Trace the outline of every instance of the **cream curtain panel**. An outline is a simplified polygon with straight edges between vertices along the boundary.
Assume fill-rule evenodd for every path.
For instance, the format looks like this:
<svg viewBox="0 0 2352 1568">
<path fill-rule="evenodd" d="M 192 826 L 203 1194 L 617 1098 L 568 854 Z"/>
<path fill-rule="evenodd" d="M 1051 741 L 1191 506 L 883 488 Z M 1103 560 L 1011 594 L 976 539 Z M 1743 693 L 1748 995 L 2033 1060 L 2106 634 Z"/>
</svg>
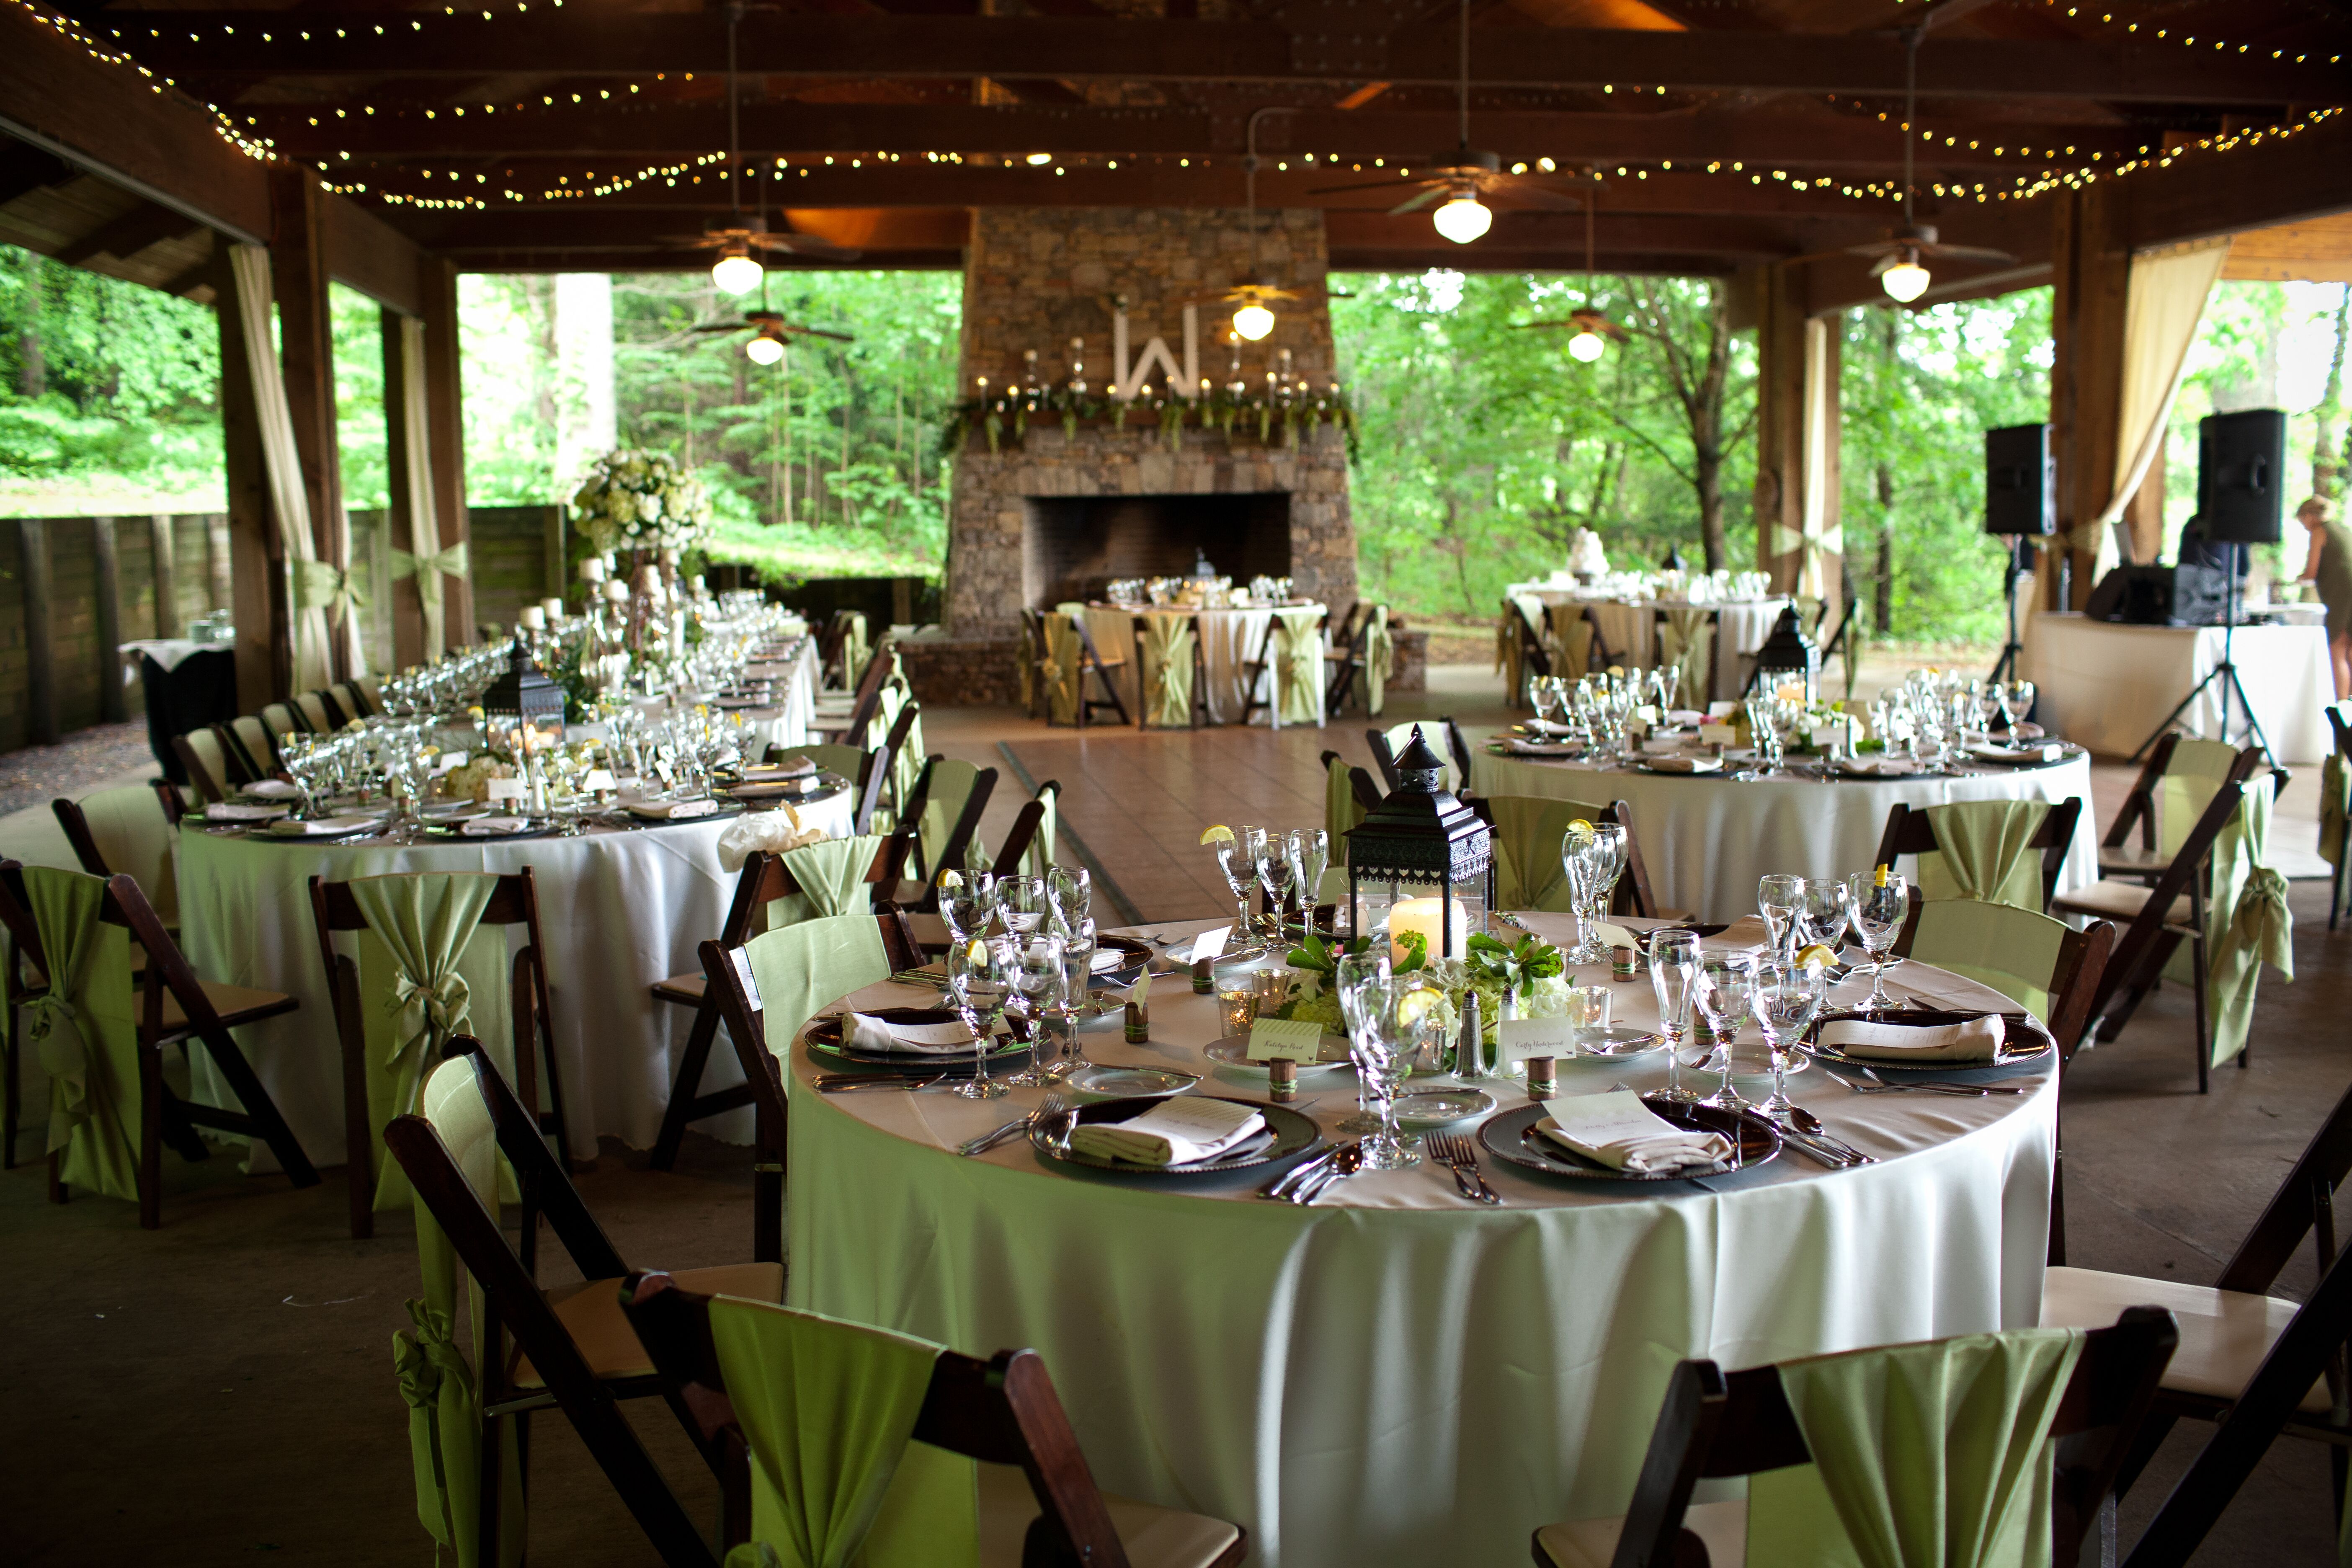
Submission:
<svg viewBox="0 0 2352 1568">
<path fill-rule="evenodd" d="M 405 470 L 411 548 L 391 552 L 394 576 L 415 575 L 424 629 L 423 647 L 425 662 L 437 662 L 446 649 L 446 574 L 464 578 L 469 568 L 467 544 L 463 541 L 443 549 L 434 490 L 426 392 L 425 324 L 420 319 L 404 316 L 400 321 L 404 398 L 400 413 L 405 435 Z"/>
<path fill-rule="evenodd" d="M 315 689 L 333 683 L 327 606 L 349 588 L 331 564 L 317 562 L 312 541 L 312 522 L 295 446 L 290 413 L 273 334 L 274 300 L 267 250 L 259 246 L 233 245 L 229 257 L 237 290 L 240 319 L 262 442 L 265 469 L 289 574 L 289 592 L 292 602 L 293 684 L 297 689 Z M 356 616 L 346 616 L 346 625 L 356 632 Z M 354 671 L 364 667 L 354 658 Z"/>
<path fill-rule="evenodd" d="M 1794 594 L 1817 599 L 1841 598 L 1842 523 L 1833 518 L 1835 499 L 1829 484 L 1829 449 L 1841 414 L 1829 370 L 1831 318 L 1816 317 L 1806 320 L 1803 337 L 1801 526 L 1798 531 L 1780 524 L 1773 531 L 1775 554 L 1801 553 Z"/>
<path fill-rule="evenodd" d="M 2095 540 L 2076 539 L 2076 548 L 2095 550 L 2095 581 L 2119 561 L 2111 528 L 2139 488 L 2162 445 L 2168 416 L 2183 379 L 2187 357 L 2212 289 L 2229 252 L 2230 239 L 2215 240 L 2135 254 L 2130 262 L 2126 310 L 2124 353 L 2113 493 L 2094 526 Z"/>
</svg>

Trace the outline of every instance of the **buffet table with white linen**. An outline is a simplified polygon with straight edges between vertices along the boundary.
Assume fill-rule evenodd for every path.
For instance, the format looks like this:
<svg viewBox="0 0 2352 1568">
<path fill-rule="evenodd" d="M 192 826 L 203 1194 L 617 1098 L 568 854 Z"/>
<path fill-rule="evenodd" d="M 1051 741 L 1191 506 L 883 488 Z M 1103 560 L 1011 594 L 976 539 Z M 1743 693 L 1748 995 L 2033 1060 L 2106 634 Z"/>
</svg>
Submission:
<svg viewBox="0 0 2352 1568">
<path fill-rule="evenodd" d="M 312 875 L 337 880 L 415 871 L 534 872 L 569 1131 L 575 1149 L 593 1152 L 599 1134 L 649 1147 L 657 1132 L 692 1011 L 653 1000 L 647 987 L 672 974 L 699 973 L 698 944 L 719 934 L 737 880 L 719 863 L 717 844 L 733 814 L 656 826 L 586 832 L 578 837 L 439 839 L 402 846 L 376 838 L 346 845 L 272 840 L 188 826 L 179 832 L 176 857 L 182 944 L 195 971 L 210 980 L 295 994 L 299 1011 L 236 1031 L 247 1056 L 313 1163 L 324 1168 L 345 1161 L 341 1058 L 307 887 Z M 803 823 L 843 837 L 850 831 L 850 790 L 795 807 Z M 191 1056 L 200 1100 L 216 1105 L 236 1104 L 201 1051 Z M 751 1141 L 748 1110 L 699 1124 L 730 1142 Z M 705 1089 L 740 1080 L 740 1069 L 729 1052 L 712 1054 Z M 504 1021 L 504 996 L 473 998 L 474 1008 Z M 271 1163 L 268 1149 L 254 1145 L 256 1170 Z M 510 950 L 526 941 L 519 926 L 509 931 Z"/>
<path fill-rule="evenodd" d="M 1707 609 L 1717 611 L 1718 632 L 1714 649 L 1713 700 L 1736 700 L 1745 689 L 1750 663 L 1790 601 L 1785 598 L 1696 604 L 1682 599 L 1610 599 L 1583 596 L 1578 590 L 1546 584 L 1516 584 L 1509 591 L 1515 595 L 1529 595 L 1544 603 L 1557 626 L 1563 615 L 1571 616 L 1580 609 L 1590 613 L 1601 641 L 1606 645 L 1612 660 L 1631 668 L 1654 667 L 1657 659 L 1656 613 L 1662 610 Z"/>
<path fill-rule="evenodd" d="M 1022 1345 L 1041 1352 L 1096 1479 L 1106 1490 L 1235 1521 L 1267 1568 L 1486 1568 L 1523 1561 L 1538 1524 L 1622 1511 L 1630 1496 L 1672 1366 L 1693 1355 L 1740 1369 L 1797 1356 L 2032 1324 L 2038 1316 L 2054 1140 L 2055 1076 L 2027 1096 L 1853 1095 L 1813 1069 L 1790 1079 L 1795 1099 L 1881 1164 L 1828 1172 L 1796 1152 L 1727 1175 L 1638 1186 L 1547 1179 L 1481 1155 L 1501 1207 L 1465 1203 L 1443 1165 L 1351 1177 L 1302 1208 L 1254 1195 L 1272 1168 L 1211 1176 L 1096 1173 L 1049 1162 L 1021 1139 L 965 1159 L 955 1145 L 1037 1105 L 1038 1089 L 978 1103 L 939 1092 L 818 1094 L 805 1045 L 793 1049 L 789 1154 L 789 1303 L 940 1341 L 976 1356 Z M 1202 1047 L 1220 1034 L 1217 998 L 1193 994 L 1180 976 L 1162 979 L 1150 996 L 1152 1044 L 1124 1045 L 1115 1013 L 1080 1035 L 1092 1061 L 1206 1071 Z M 1561 1061 L 1563 1095 L 1660 1084 L 1661 1056 Z M 1356 1105 L 1351 1068 L 1302 1077 L 1300 1107 L 1328 1138 Z M 2007 1008 L 1997 994 L 1942 972 L 1905 964 L 1894 983 L 1958 1005 Z M 1656 1017 L 1646 983 L 1611 987 L 1618 1020 L 1651 1027 Z M 1195 1091 L 1264 1102 L 1266 1080 L 1222 1068 Z M 910 999 L 908 986 L 882 984 L 847 999 L 859 1007 Z M 1567 920 L 1536 914 L 1528 923 L 1556 942 L 1570 935 Z M 1517 1088 L 1496 1086 L 1503 1110 L 1526 1102 Z"/>
<path fill-rule="evenodd" d="M 2096 880 L 2096 838 L 2088 755 L 2079 752 L 2056 763 L 2030 767 L 1991 766 L 1945 776 L 1828 781 L 1786 776 L 1743 782 L 1724 774 L 1662 774 L 1622 767 L 1596 768 L 1580 761 L 1496 754 L 1480 744 L 1472 757 L 1473 790 L 1478 795 L 1534 795 L 1600 805 L 1621 799 L 1628 802 L 1654 892 L 1664 906 L 1718 921 L 1754 910 L 1758 879 L 1772 872 L 1826 878 L 1871 869 L 1893 805 L 1923 806 L 1970 800 L 2080 798 L 2084 805 L 2057 887 L 2068 891 Z"/>
<path fill-rule="evenodd" d="M 1090 637 L 1104 658 L 1125 658 L 1126 664 L 1112 676 L 1131 717 L 1139 713 L 1141 665 L 1133 623 L 1139 616 L 1166 616 L 1194 619 L 1200 629 L 1206 678 L 1206 694 L 1212 721 L 1222 723 L 1239 721 L 1249 694 L 1245 666 L 1258 655 L 1276 610 L 1323 610 L 1320 605 L 1303 601 L 1292 605 L 1213 608 L 1089 605 L 1085 613 Z M 1260 677 L 1261 684 L 1273 679 L 1270 670 Z"/>
<path fill-rule="evenodd" d="M 2221 626 L 2179 627 L 2124 625 L 2092 619 L 2078 612 L 2044 612 L 2035 616 L 2026 643 L 2027 676 L 2037 683 L 2039 721 L 2102 754 L 2128 756 L 2143 746 L 2172 710 L 2221 661 L 2225 632 Z M 2238 626 L 2231 639 L 2241 682 L 2278 763 L 2317 764 L 2334 747 L 2324 710 L 2336 698 L 2324 625 Z M 2207 689 L 2181 717 L 2189 734 L 2222 740 L 2220 683 Z M 2233 696 L 2231 702 L 2231 734 L 2243 743 L 2245 710 Z"/>
</svg>

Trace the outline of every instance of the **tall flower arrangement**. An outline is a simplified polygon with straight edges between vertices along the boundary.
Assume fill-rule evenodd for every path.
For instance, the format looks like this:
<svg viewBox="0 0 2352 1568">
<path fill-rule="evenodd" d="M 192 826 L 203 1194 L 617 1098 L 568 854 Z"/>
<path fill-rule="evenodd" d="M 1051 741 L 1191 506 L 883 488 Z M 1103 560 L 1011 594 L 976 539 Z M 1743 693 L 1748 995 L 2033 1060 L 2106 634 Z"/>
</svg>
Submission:
<svg viewBox="0 0 2352 1568">
<path fill-rule="evenodd" d="M 667 454 L 616 449 L 596 460 L 572 500 L 573 521 L 599 552 L 682 552 L 698 543 L 709 531 L 715 513 L 702 483 Z"/>
</svg>

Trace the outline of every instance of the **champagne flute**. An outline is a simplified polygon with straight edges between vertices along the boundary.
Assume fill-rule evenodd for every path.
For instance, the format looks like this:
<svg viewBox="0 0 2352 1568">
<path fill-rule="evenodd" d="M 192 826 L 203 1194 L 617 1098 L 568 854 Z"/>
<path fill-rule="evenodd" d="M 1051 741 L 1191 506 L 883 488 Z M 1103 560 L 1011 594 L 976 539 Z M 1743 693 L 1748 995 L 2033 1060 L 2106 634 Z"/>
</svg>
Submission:
<svg viewBox="0 0 2352 1568">
<path fill-rule="evenodd" d="M 1580 920 L 1580 941 L 1590 948 L 1590 957 L 1580 955 L 1580 962 L 1601 962 L 1607 958 L 1607 949 L 1600 942 L 1594 927 L 1606 917 L 1628 858 L 1626 828 L 1619 823 L 1595 823 L 1586 850 L 1586 883 L 1585 900 L 1589 913 Z"/>
<path fill-rule="evenodd" d="M 1068 1058 L 1055 1068 L 1057 1077 L 1088 1065 L 1076 1032 L 1080 1015 L 1091 1013 L 1091 985 L 1093 960 L 1098 945 L 1096 922 L 1082 915 L 1071 928 L 1062 933 L 1063 986 L 1059 1012 L 1067 1031 Z"/>
<path fill-rule="evenodd" d="M 1660 1034 L 1667 1047 L 1668 1079 L 1662 1097 L 1675 1103 L 1694 1103 L 1699 1097 L 1681 1082 L 1681 1053 L 1688 1035 L 1695 984 L 1701 962 L 1701 941 L 1695 931 L 1668 929 L 1653 931 L 1649 944 L 1651 978 L 1660 1017 Z"/>
<path fill-rule="evenodd" d="M 1772 958 L 1785 961 L 1793 953 L 1794 916 L 1804 897 L 1806 879 L 1793 874 L 1769 874 L 1759 879 L 1758 892 L 1759 910 L 1768 929 Z"/>
<path fill-rule="evenodd" d="M 1245 836 L 1261 830 L 1244 827 L 1233 837 L 1217 840 L 1213 847 L 1221 870 L 1230 892 L 1236 901 L 1237 918 L 1229 939 L 1227 955 L 1237 957 L 1257 950 L 1250 936 L 1253 927 L 1247 899 L 1255 883 L 1255 870 L 1246 847 Z"/>
<path fill-rule="evenodd" d="M 1284 938 L 1285 913 L 1291 895 L 1297 884 L 1297 868 L 1288 854 L 1286 837 L 1278 831 L 1267 830 L 1254 847 L 1254 859 L 1259 883 L 1265 891 L 1268 909 L 1268 941 L 1278 945 Z"/>
<path fill-rule="evenodd" d="M 1821 1005 L 1823 995 L 1823 973 L 1819 966 L 1770 961 L 1757 967 L 1753 978 L 1750 1007 L 1768 1048 L 1770 1067 L 1771 1093 L 1758 1109 L 1776 1120 L 1785 1117 L 1795 1109 L 1785 1093 L 1785 1075 L 1790 1062 Z"/>
<path fill-rule="evenodd" d="M 1866 1012 L 1891 1010 L 1895 1004 L 1884 988 L 1884 974 L 1887 967 L 1886 957 L 1906 922 L 1909 906 L 1909 885 L 1906 879 L 1884 867 L 1878 872 L 1852 874 L 1847 879 L 1853 925 L 1870 958 L 1872 991 L 1863 1006 Z"/>
<path fill-rule="evenodd" d="M 1307 928 L 1313 930 L 1320 889 L 1328 861 L 1329 843 L 1327 830 L 1320 828 L 1296 829 L 1287 835 L 1286 848 L 1299 889 L 1299 898 Z"/>
<path fill-rule="evenodd" d="M 1724 953 L 1706 956 L 1701 963 L 1693 994 L 1721 1054 L 1720 1081 L 1716 1092 L 1699 1102 L 1709 1107 L 1736 1111 L 1748 1108 L 1749 1103 L 1733 1088 L 1734 1049 L 1738 1030 L 1748 1017 L 1756 961 L 1748 954 Z"/>
<path fill-rule="evenodd" d="M 986 1063 L 991 1043 L 992 1004 L 1002 997 L 1003 988 L 997 960 L 987 942 L 977 938 L 954 942 L 946 956 L 948 991 L 953 1005 L 965 1027 L 972 1035 L 975 1054 L 973 1078 L 950 1090 L 960 1097 L 975 1100 L 997 1099 L 1009 1092 L 1005 1083 L 987 1078 Z"/>
<path fill-rule="evenodd" d="M 1375 942 L 1366 952 L 1340 956 L 1335 964 L 1334 981 L 1345 1030 L 1351 1044 L 1360 1026 L 1361 1011 L 1368 986 L 1376 982 L 1385 982 L 1391 973 L 1391 962 L 1385 942 Z M 1338 1131 L 1360 1133 L 1377 1131 L 1381 1124 L 1370 1108 L 1371 1085 L 1368 1077 L 1359 1070 L 1359 1110 L 1338 1123 Z"/>
<path fill-rule="evenodd" d="M 1392 1170 L 1408 1168 L 1421 1163 L 1421 1155 L 1402 1146 L 1395 1131 L 1394 1081 L 1391 1075 L 1404 1047 L 1400 1038 L 1399 1009 L 1405 994 L 1415 987 L 1410 980 L 1389 973 L 1365 981 L 1360 993 L 1358 1021 L 1351 1032 L 1351 1054 L 1360 1079 L 1371 1095 L 1376 1115 L 1376 1130 L 1362 1140 L 1362 1170 Z"/>
</svg>

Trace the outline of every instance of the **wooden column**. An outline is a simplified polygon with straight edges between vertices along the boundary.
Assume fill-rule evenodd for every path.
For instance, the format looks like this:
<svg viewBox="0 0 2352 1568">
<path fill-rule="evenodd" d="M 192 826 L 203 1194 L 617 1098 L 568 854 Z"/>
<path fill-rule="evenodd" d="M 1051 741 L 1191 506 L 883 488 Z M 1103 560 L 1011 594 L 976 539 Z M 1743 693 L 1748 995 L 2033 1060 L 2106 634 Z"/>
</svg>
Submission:
<svg viewBox="0 0 2352 1568">
<path fill-rule="evenodd" d="M 257 713 L 266 703 L 292 695 L 291 620 L 283 546 L 270 497 L 250 364 L 247 354 L 240 300 L 229 258 L 229 241 L 215 237 L 213 279 L 220 333 L 220 386 L 230 560 L 230 605 L 235 625 L 238 704 L 247 713 Z"/>
<path fill-rule="evenodd" d="M 428 255 L 419 261 L 419 285 L 425 334 L 426 417 L 436 517 L 443 548 L 470 539 L 467 498 L 457 272 L 451 262 Z M 471 573 L 466 578 L 445 577 L 446 637 L 449 647 L 469 646 L 476 638 Z"/>
<path fill-rule="evenodd" d="M 178 637 L 182 626 L 177 601 L 176 563 L 176 542 L 172 515 L 160 513 L 150 515 L 151 552 L 155 585 L 152 635 L 159 639 Z"/>
<path fill-rule="evenodd" d="M 99 715 L 100 722 L 121 722 L 128 717 L 119 649 L 122 637 L 121 605 L 121 571 L 116 517 L 100 516 L 92 518 L 94 568 L 93 596 L 99 666 Z"/>
<path fill-rule="evenodd" d="M 2154 562 L 2161 552 L 2169 458 L 2168 428 L 2158 427 L 2157 452 L 2140 486 L 2126 507 L 2125 517 L 2130 529 L 2133 544 L 2132 558 L 2140 563 Z"/>
<path fill-rule="evenodd" d="M 1769 574 L 1776 591 L 1788 591 L 1797 580 L 1802 552 L 1782 548 L 1783 539 L 1801 533 L 1804 515 L 1804 378 L 1805 292 L 1801 274 L 1778 263 L 1757 272 L 1758 379 L 1757 460 L 1753 511 L 1757 531 L 1757 568 Z"/>
<path fill-rule="evenodd" d="M 386 523 L 388 549 L 423 553 L 433 548 L 430 540 L 419 550 L 409 477 L 410 452 L 405 411 L 409 392 L 403 346 L 403 314 L 385 306 L 380 313 L 388 500 Z M 425 661 L 424 625 L 417 577 L 394 576 L 389 592 L 394 668 L 403 669 Z"/>
<path fill-rule="evenodd" d="M 2110 182 L 2053 195 L 2053 359 L 2051 413 L 2059 537 L 2044 548 L 2046 561 L 2062 550 L 2072 572 L 2070 602 L 2060 604 L 2054 562 L 2039 574 L 2043 605 L 2053 608 L 2080 608 L 2087 597 L 2097 542 L 2093 525 L 2112 494 L 2122 376 L 2124 325 L 2129 258 L 2117 229 Z"/>
<path fill-rule="evenodd" d="M 290 164 L 272 169 L 270 178 L 272 220 L 271 263 L 280 331 L 280 359 L 298 457 L 311 520 L 312 550 L 317 559 L 346 569 L 350 564 L 350 533 L 342 505 L 336 420 L 331 317 L 322 209 L 327 195 L 313 172 Z M 350 677 L 348 651 L 352 637 L 331 619 L 331 667 L 337 679 Z"/>
<path fill-rule="evenodd" d="M 26 710 L 26 738 L 29 743 L 53 746 L 59 739 L 55 658 L 55 622 L 52 615 L 53 589 L 47 520 L 23 518 L 17 520 L 27 695 Z"/>
</svg>

